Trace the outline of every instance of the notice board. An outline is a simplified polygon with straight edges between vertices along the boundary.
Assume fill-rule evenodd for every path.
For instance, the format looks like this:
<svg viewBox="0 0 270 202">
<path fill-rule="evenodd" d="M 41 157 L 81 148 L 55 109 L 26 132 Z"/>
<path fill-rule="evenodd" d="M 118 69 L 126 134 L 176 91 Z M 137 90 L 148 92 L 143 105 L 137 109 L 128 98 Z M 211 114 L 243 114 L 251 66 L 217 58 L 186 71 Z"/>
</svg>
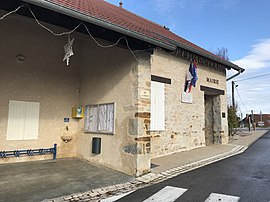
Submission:
<svg viewBox="0 0 270 202">
<path fill-rule="evenodd" d="M 87 105 L 85 108 L 85 126 L 84 128 L 85 132 L 93 133 L 97 133 L 114 134 L 115 130 L 115 103 L 109 103 L 107 104 Z"/>
</svg>

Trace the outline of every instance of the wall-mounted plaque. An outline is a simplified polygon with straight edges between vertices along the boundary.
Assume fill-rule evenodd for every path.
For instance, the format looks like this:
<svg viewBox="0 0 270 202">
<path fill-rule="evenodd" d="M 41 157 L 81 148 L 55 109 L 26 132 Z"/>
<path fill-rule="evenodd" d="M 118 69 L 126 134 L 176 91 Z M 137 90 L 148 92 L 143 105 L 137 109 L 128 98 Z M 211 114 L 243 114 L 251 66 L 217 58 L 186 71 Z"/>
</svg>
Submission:
<svg viewBox="0 0 270 202">
<path fill-rule="evenodd" d="M 184 92 L 183 91 L 181 99 L 182 103 L 185 103 L 192 104 L 193 100 L 192 95 L 192 93 L 188 93 Z"/>
</svg>

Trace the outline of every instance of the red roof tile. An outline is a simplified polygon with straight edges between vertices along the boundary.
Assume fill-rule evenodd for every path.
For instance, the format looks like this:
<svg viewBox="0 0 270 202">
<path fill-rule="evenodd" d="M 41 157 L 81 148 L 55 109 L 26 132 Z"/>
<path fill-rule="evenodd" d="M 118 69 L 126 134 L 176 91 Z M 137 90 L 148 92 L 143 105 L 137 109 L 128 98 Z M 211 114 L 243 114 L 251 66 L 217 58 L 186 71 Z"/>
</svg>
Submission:
<svg viewBox="0 0 270 202">
<path fill-rule="evenodd" d="M 177 46 L 177 42 L 178 43 L 184 46 L 187 46 L 199 52 L 210 56 L 215 58 L 220 62 L 221 58 L 202 48 L 182 38 L 168 30 L 164 28 L 164 27 L 130 12 L 122 8 L 113 5 L 103 0 L 44 0 L 46 1 L 69 9 L 87 16 L 100 20 L 109 24 L 112 24 L 122 28 L 128 30 L 164 43 L 173 45 Z M 233 65 L 231 62 L 231 65 L 235 66 L 237 65 Z M 225 62 L 228 63 L 228 61 Z"/>
</svg>

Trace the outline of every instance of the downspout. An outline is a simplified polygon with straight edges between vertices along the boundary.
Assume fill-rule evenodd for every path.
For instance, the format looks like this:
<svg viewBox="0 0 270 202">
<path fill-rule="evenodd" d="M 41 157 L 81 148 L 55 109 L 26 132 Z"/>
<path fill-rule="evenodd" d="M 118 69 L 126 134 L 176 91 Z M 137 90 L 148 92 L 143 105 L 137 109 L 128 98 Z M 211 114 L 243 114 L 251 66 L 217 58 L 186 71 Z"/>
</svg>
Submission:
<svg viewBox="0 0 270 202">
<path fill-rule="evenodd" d="M 86 15 L 77 11 L 55 4 L 49 1 L 41 0 L 22 0 L 22 1 L 51 10 L 77 19 L 94 24 L 98 26 L 106 28 L 123 34 L 149 43 L 158 46 L 162 47 L 169 50 L 174 51 L 177 47 L 174 45 L 170 43 L 166 43 L 162 42 L 159 41 L 140 34 L 134 31 L 129 30 L 100 19 Z"/>
<path fill-rule="evenodd" d="M 243 70 L 239 70 L 238 73 L 237 73 L 234 75 L 226 79 L 226 81 L 228 81 L 236 77 L 242 73 L 243 72 L 245 72 Z"/>
</svg>

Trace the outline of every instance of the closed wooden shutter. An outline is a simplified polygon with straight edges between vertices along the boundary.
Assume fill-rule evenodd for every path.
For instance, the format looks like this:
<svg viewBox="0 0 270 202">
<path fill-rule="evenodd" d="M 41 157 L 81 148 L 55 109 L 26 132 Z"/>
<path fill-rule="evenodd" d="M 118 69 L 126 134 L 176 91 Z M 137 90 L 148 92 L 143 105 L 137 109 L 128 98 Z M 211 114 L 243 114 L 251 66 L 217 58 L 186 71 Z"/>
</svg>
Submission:
<svg viewBox="0 0 270 202">
<path fill-rule="evenodd" d="M 164 83 L 163 83 L 152 81 L 151 84 L 151 120 L 150 129 L 156 131 L 165 130 L 165 113 L 164 104 L 165 98 L 164 87 L 165 87 Z"/>
</svg>

